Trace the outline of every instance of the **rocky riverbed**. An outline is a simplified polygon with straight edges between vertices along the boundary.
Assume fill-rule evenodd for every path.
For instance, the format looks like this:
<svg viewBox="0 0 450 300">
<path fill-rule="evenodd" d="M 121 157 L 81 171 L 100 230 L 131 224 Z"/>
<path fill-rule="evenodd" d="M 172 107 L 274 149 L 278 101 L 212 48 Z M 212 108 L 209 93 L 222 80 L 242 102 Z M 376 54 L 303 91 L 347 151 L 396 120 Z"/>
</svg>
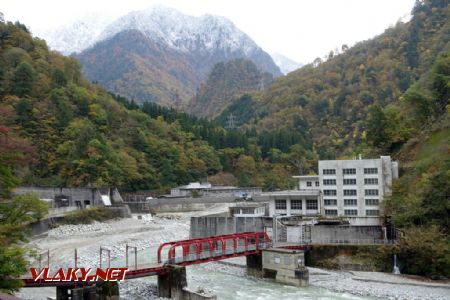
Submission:
<svg viewBox="0 0 450 300">
<path fill-rule="evenodd" d="M 332 271 L 313 268 L 309 268 L 311 288 L 305 290 L 298 294 L 298 289 L 272 283 L 268 281 L 247 277 L 243 265 L 246 261 L 242 258 L 231 259 L 231 264 L 216 262 L 189 267 L 188 272 L 189 289 L 199 288 L 208 291 L 209 287 L 216 287 L 215 291 L 221 299 L 296 299 L 303 298 L 316 299 L 433 299 L 441 300 L 450 299 L 450 284 L 427 282 L 412 279 L 399 275 L 371 272 Z M 100 246 L 110 249 L 112 261 L 123 262 L 126 244 L 137 247 L 141 260 L 148 256 L 147 262 L 155 258 L 157 245 L 167 241 L 185 239 L 189 236 L 189 217 L 210 212 L 212 211 L 197 213 L 167 214 L 154 217 L 146 216 L 141 219 L 124 219 L 86 225 L 66 225 L 53 229 L 46 234 L 33 238 L 28 245 L 40 252 L 50 249 L 50 265 L 73 266 L 74 258 L 74 249 L 77 248 L 79 266 L 94 266 L 99 264 L 99 250 Z M 157 299 L 155 278 L 141 278 L 120 283 L 121 299 Z M 24 288 L 16 295 L 24 299 L 44 299 L 55 296 L 55 288 Z M 227 205 L 217 205 L 212 212 L 219 212 L 227 209 Z M 236 291 L 240 286 L 244 287 L 242 291 Z M 261 297 L 256 294 L 265 290 Z"/>
</svg>

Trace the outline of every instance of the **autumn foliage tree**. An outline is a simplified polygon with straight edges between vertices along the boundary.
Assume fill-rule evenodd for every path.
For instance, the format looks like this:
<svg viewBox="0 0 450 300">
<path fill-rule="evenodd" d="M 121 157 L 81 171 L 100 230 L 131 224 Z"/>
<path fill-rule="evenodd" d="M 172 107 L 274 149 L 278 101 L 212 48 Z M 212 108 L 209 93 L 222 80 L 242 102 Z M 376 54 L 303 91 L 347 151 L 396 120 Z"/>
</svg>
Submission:
<svg viewBox="0 0 450 300">
<path fill-rule="evenodd" d="M 32 156 L 33 150 L 29 143 L 25 140 L 19 137 L 12 126 L 15 118 L 15 115 L 12 109 L 0 104 L 0 197 L 8 197 L 12 188 L 18 185 L 19 181 L 19 177 L 15 176 L 13 171 L 15 167 L 24 165 L 28 163 L 32 160 Z"/>
<path fill-rule="evenodd" d="M 17 167 L 24 166 L 32 161 L 33 150 L 27 141 L 17 136 L 13 124 L 15 117 L 13 110 L 6 106 L 0 104 L 0 290 L 4 290 L 8 292 L 17 290 L 22 285 L 22 281 L 17 279 L 18 276 L 26 272 L 28 264 L 24 257 L 27 252 L 16 244 L 20 241 L 25 241 L 26 233 L 26 224 L 43 217 L 48 208 L 47 204 L 39 200 L 36 196 L 28 194 L 16 197 L 12 199 L 9 198 L 11 190 L 19 184 L 21 180 L 13 173 Z"/>
</svg>

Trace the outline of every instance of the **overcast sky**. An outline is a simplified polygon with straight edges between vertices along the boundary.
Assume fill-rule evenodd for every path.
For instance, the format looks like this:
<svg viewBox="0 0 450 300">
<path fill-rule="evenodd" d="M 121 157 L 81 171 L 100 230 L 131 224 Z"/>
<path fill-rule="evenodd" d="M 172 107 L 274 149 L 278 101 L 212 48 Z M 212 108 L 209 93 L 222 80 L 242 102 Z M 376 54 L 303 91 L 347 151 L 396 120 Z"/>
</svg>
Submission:
<svg viewBox="0 0 450 300">
<path fill-rule="evenodd" d="M 278 0 L 120 0 L 77 0 L 73 1 L 55 0 L 1 0 L 0 11 L 4 13 L 6 19 L 12 21 L 18 20 L 28 26 L 34 32 L 39 32 L 45 29 L 70 22 L 89 13 L 99 12 L 112 17 L 117 17 L 125 14 L 130 11 L 148 8 L 154 5 L 162 5 L 174 8 L 186 14 L 198 16 L 207 13 L 227 17 L 239 28 L 246 33 L 267 52 L 278 52 L 299 62 L 306 63 L 310 62 L 317 57 L 322 57 L 335 48 L 343 44 L 352 45 L 356 42 L 374 37 L 399 20 L 408 16 L 416 0 Z"/>
</svg>

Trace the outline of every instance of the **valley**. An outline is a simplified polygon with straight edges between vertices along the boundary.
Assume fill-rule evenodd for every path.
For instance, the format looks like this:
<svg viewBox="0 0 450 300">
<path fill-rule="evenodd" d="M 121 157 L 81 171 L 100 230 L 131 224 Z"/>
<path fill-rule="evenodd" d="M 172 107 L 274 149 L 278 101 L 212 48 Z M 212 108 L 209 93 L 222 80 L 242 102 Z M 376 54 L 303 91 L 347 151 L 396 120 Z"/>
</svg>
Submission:
<svg viewBox="0 0 450 300">
<path fill-rule="evenodd" d="M 211 214 L 210 218 L 267 218 L 264 228 L 276 243 L 278 220 L 284 228 L 285 242 L 290 238 L 303 247 L 312 241 L 306 239 L 303 226 L 353 228 L 358 232 L 374 226 L 380 234 L 369 239 L 375 246 L 381 239 L 384 244 L 375 252 L 356 252 L 355 265 L 378 263 L 381 257 L 389 257 L 376 271 L 390 272 L 390 257 L 401 260 L 401 273 L 445 283 L 434 288 L 411 280 L 406 276 L 386 275 L 388 282 L 383 282 L 383 273 L 365 273 L 360 270 L 329 270 L 339 265 L 331 258 L 311 268 L 311 288 L 299 290 L 242 275 L 239 267 L 228 268 L 216 262 L 194 267 L 194 282 L 201 284 L 224 281 L 226 291 L 216 291 L 221 299 L 277 298 L 279 293 L 289 298 L 304 297 L 333 298 L 445 299 L 450 275 L 450 103 L 450 4 L 445 0 L 420 0 L 413 5 L 409 18 L 402 18 L 377 35 L 349 46 L 345 44 L 310 62 L 300 63 L 262 47 L 228 18 L 208 13 L 189 14 L 160 5 L 144 9 L 122 11 L 114 17 L 92 14 L 61 26 L 39 36 L 26 24 L 0 16 L 0 254 L 0 290 L 9 292 L 21 289 L 18 277 L 27 270 L 26 245 L 43 250 L 46 243 L 62 249 L 62 260 L 67 259 L 69 246 L 97 247 L 102 243 L 136 241 L 145 250 L 169 239 L 186 239 L 189 218 Z M 264 197 L 264 216 L 235 216 L 225 202 L 219 211 L 187 212 L 171 219 L 156 215 L 150 224 L 133 219 L 116 220 L 105 224 L 105 233 L 80 232 L 80 237 L 72 238 L 68 233 L 56 238 L 58 227 L 46 237 L 27 240 L 26 225 L 41 221 L 61 201 L 82 214 L 93 206 L 125 206 L 124 202 L 104 204 L 115 188 L 119 193 L 144 204 L 156 198 L 161 201 L 182 196 L 193 203 L 201 197 L 215 197 L 214 191 L 223 189 L 235 207 L 256 213 L 255 198 Z M 139 280 L 121 288 L 128 300 L 155 293 L 154 288 L 144 291 Z M 63 188 L 97 190 L 102 200 L 71 199 L 77 194 L 63 195 Z M 28 186 L 61 191 L 58 197 L 15 193 Z M 226 270 L 210 280 L 205 274 L 221 266 Z M 235 194 L 245 188 L 262 191 L 262 195 Z M 149 232 L 154 233 L 152 245 L 144 245 Z M 335 241 L 355 241 L 349 238 L 341 239 L 337 228 Z M 17 294 L 32 299 L 32 293 L 26 290 Z M 240 281 L 249 291 L 235 291 Z M 298 45 L 303 39 L 288 36 Z"/>
</svg>

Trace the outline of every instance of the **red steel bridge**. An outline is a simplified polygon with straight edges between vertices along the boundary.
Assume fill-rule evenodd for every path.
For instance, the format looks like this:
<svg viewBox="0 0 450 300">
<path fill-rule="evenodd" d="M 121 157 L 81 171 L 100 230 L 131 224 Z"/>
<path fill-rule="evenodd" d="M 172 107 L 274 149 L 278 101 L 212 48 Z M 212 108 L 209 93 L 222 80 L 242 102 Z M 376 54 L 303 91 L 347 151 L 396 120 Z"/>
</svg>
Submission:
<svg viewBox="0 0 450 300">
<path fill-rule="evenodd" d="M 173 265 L 186 266 L 221 260 L 236 257 L 257 254 L 263 249 L 269 248 L 270 244 L 270 240 L 268 236 L 265 232 L 245 232 L 234 234 L 215 236 L 204 238 L 191 239 L 164 243 L 160 245 L 157 251 L 157 264 L 138 265 L 136 247 L 131 247 L 126 244 L 126 266 L 128 270 L 125 275 L 125 279 L 129 279 L 164 274 L 167 272 L 167 265 Z M 52 281 L 45 281 L 42 279 L 34 280 L 30 273 L 29 277 L 22 278 L 25 287 L 64 286 L 85 285 L 92 284 L 91 282 L 69 281 L 64 282 Z M 128 252 L 129 248 L 134 248 L 135 259 L 133 268 L 129 268 L 128 261 Z M 110 250 L 101 247 L 99 268 L 102 268 L 102 255 L 107 252 L 107 260 L 108 268 L 110 265 Z M 77 251 L 75 250 L 74 268 L 77 268 Z M 49 252 L 47 252 L 47 267 L 50 268 L 49 257 Z M 167 257 L 163 260 L 163 251 L 167 251 Z M 38 260 L 41 261 L 41 255 Z"/>
</svg>

